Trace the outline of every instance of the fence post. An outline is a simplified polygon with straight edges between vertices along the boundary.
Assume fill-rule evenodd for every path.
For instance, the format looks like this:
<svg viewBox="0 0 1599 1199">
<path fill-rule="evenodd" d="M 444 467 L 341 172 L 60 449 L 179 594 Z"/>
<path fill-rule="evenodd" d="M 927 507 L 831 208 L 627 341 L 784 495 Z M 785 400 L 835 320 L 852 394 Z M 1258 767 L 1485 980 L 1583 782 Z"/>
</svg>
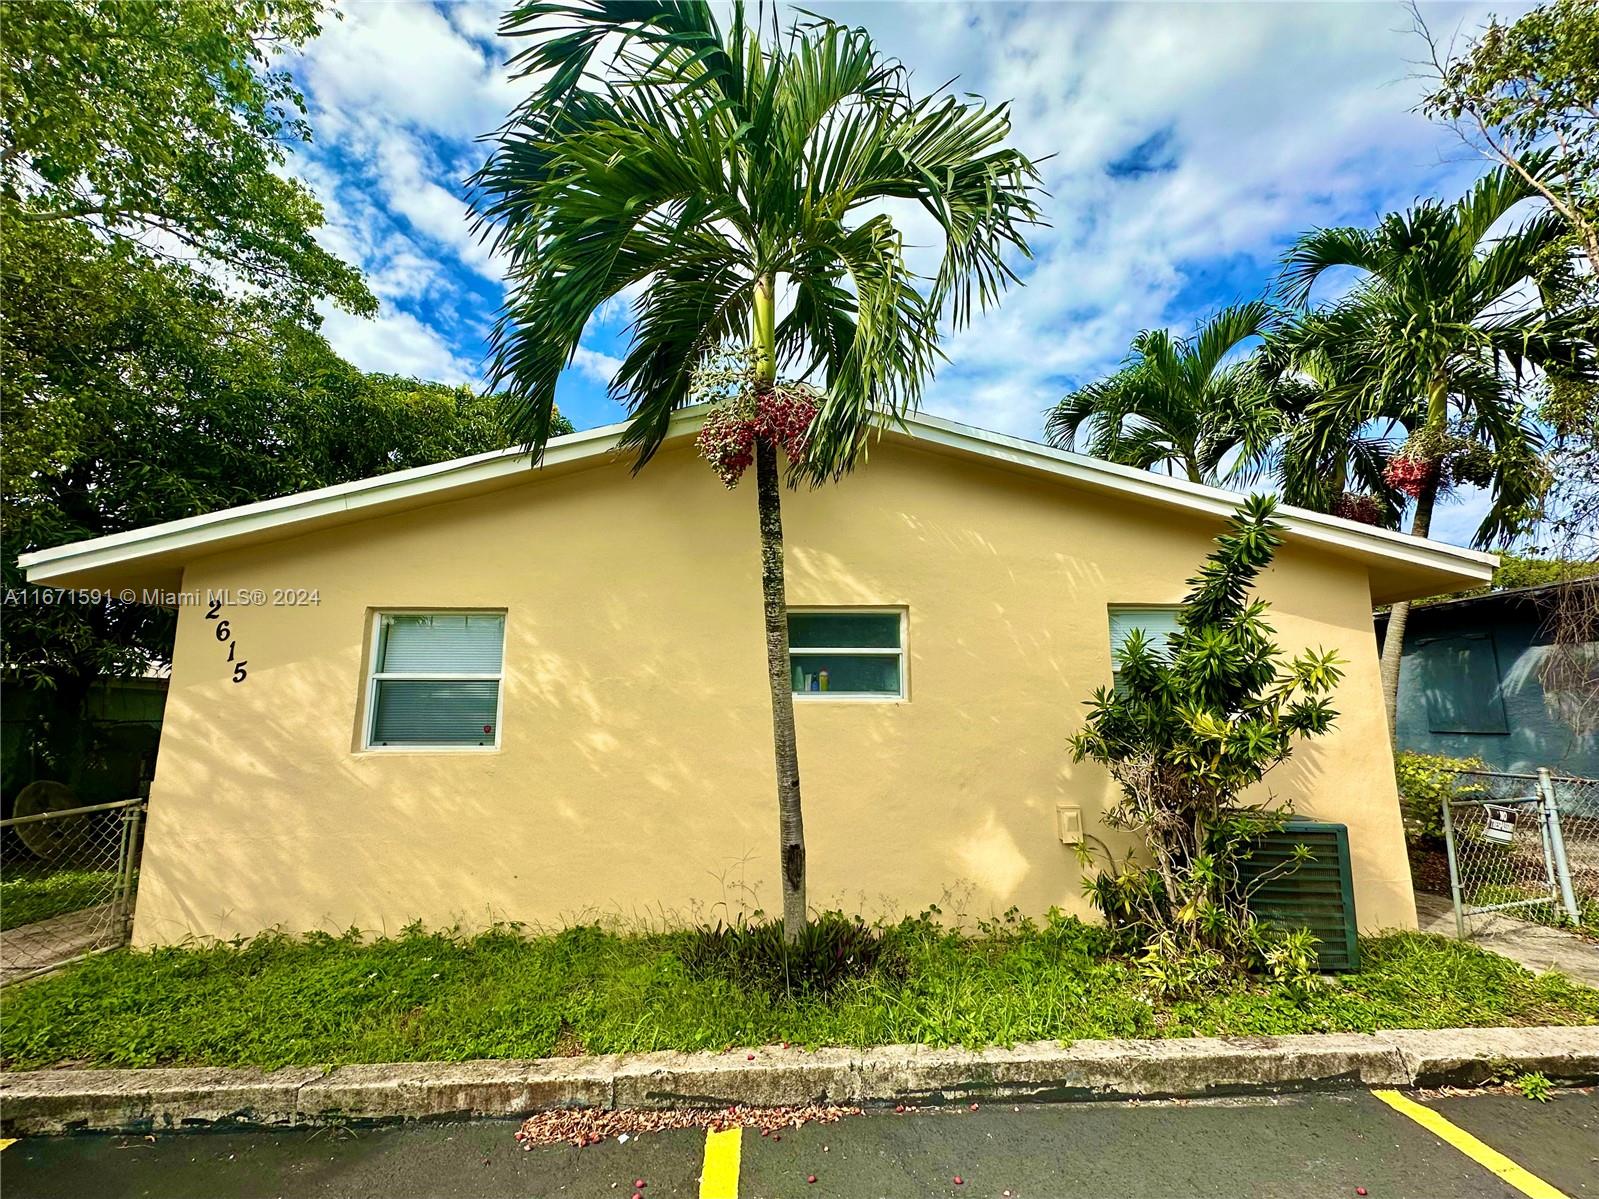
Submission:
<svg viewBox="0 0 1599 1199">
<path fill-rule="evenodd" d="M 1457 939 L 1466 940 L 1466 934 L 1454 830 L 1449 796 L 1442 798 L 1442 821 L 1444 830 L 1452 899 L 1457 930 Z"/>
<path fill-rule="evenodd" d="M 143 804 L 135 804 L 123 811 L 123 844 L 120 864 L 121 876 L 119 883 L 119 913 L 122 929 L 122 944 L 132 940 L 134 876 L 138 854 L 138 832 L 143 809 Z"/>
<path fill-rule="evenodd" d="M 1559 815 L 1558 804 L 1550 771 L 1546 768 L 1538 768 L 1538 787 L 1554 859 L 1556 877 L 1558 881 L 1560 900 L 1566 913 L 1574 925 L 1580 922 L 1580 912 L 1575 899 Z"/>
</svg>

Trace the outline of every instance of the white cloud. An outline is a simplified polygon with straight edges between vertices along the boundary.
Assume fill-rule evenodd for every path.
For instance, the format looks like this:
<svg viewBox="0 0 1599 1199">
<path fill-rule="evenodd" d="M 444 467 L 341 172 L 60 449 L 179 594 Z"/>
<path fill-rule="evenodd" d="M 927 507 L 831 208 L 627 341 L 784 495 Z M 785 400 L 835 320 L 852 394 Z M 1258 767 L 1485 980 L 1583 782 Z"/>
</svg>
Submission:
<svg viewBox="0 0 1599 1199">
<path fill-rule="evenodd" d="M 1169 323 L 1184 329 L 1219 303 L 1248 297 L 1270 275 L 1285 240 L 1320 223 L 1363 223 L 1434 188 L 1453 190 L 1481 169 L 1476 161 L 1447 162 L 1451 136 L 1411 111 L 1420 91 L 1409 64 L 1418 49 L 1402 8 L 1330 5 L 1038 5 L 917 8 L 916 22 L 904 22 L 899 6 L 838 7 L 834 14 L 874 28 L 881 47 L 906 59 L 922 88 L 960 72 L 956 88 L 1014 101 L 1015 143 L 1043 162 L 1050 229 L 1036 231 L 1027 283 L 945 345 L 951 361 L 930 389 L 928 407 L 1025 435 L 1038 436 L 1041 411 L 1064 387 L 1115 367 L 1138 328 Z M 1194 286 L 1202 266 L 1244 262 L 1250 282 L 1243 296 Z M 1153 140 L 1149 171 L 1116 175 L 1110 168 Z M 1202 302 L 1184 298 L 1186 288 L 1205 291 Z"/>
<path fill-rule="evenodd" d="M 456 353 L 450 342 L 435 329 L 407 312 L 385 305 L 377 319 L 365 319 L 335 310 L 324 313 L 323 333 L 336 351 L 362 370 L 410 376 L 453 384 L 478 382 L 478 373 L 474 364 Z"/>
<path fill-rule="evenodd" d="M 435 6 L 424 2 L 361 3 L 349 6 L 341 19 L 326 20 L 323 33 L 305 52 L 303 71 L 320 107 L 334 112 L 373 111 L 389 123 L 401 123 L 449 137 L 468 139 L 492 130 L 501 122 L 516 96 L 498 61 L 455 28 Z M 464 11 L 453 14 L 464 28 L 473 28 L 476 14 Z"/>
<path fill-rule="evenodd" d="M 589 378 L 602 384 L 608 385 L 622 365 L 622 359 L 579 345 L 574 353 L 571 365 Z"/>
</svg>

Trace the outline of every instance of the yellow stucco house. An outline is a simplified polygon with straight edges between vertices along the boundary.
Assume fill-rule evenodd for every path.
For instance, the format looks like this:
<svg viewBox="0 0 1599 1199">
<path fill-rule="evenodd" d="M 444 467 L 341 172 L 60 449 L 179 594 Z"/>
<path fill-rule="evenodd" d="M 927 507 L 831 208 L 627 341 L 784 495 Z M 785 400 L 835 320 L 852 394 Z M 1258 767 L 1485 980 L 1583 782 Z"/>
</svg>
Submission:
<svg viewBox="0 0 1599 1199">
<path fill-rule="evenodd" d="M 180 606 L 176 648 L 143 859 L 135 939 L 145 945 L 273 928 L 394 931 L 413 919 L 434 927 L 516 920 L 544 926 L 590 918 L 673 923 L 714 910 L 778 909 L 775 807 L 753 487 L 728 494 L 690 445 L 701 415 L 680 413 L 658 458 L 638 477 L 615 449 L 619 426 L 556 438 L 538 470 L 514 450 L 471 457 L 38 552 L 22 560 L 33 583 L 130 591 Z M 1076 856 L 1060 835 L 1060 807 L 1076 808 L 1092 832 L 1111 786 L 1098 767 L 1071 764 L 1064 744 L 1091 690 L 1112 678 L 1112 639 L 1132 621 L 1154 628 L 1178 599 L 1238 496 L 924 416 L 873 444 L 868 465 L 837 486 L 784 496 L 811 904 L 888 916 L 939 904 L 975 915 L 1059 906 L 1088 915 Z M 1305 749 L 1272 783 L 1304 816 L 1347 824 L 1360 925 L 1413 928 L 1415 917 L 1379 686 L 1371 606 L 1484 582 L 1492 557 L 1287 508 L 1288 541 L 1260 586 L 1283 647 L 1336 646 L 1349 661 L 1336 732 Z"/>
</svg>

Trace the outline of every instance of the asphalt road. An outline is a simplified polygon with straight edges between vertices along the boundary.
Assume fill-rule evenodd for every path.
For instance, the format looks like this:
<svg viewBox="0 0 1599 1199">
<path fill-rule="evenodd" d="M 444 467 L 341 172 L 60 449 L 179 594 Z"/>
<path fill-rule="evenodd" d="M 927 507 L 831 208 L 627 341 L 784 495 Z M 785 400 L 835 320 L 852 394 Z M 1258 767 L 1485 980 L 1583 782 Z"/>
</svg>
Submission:
<svg viewBox="0 0 1599 1199">
<path fill-rule="evenodd" d="M 1546 1105 L 1503 1094 L 1417 1099 L 1458 1129 L 1508 1158 L 1525 1171 L 1513 1185 L 1421 1123 L 1366 1092 L 1198 1102 L 1001 1105 L 868 1115 L 784 1133 L 781 1143 L 745 1133 L 736 1172 L 738 1199 L 877 1197 L 976 1199 L 1144 1196 L 1355 1196 L 1360 1186 L 1372 1199 L 1599 1195 L 1599 1093 L 1567 1090 Z M 485 1121 L 344 1129 L 23 1139 L 0 1151 L 0 1185 L 6 1198 L 159 1196 L 164 1198 L 448 1196 L 452 1199 L 632 1196 L 634 1179 L 646 1179 L 646 1199 L 698 1198 L 708 1141 L 701 1131 L 677 1131 L 579 1149 L 561 1146 L 522 1151 L 513 1139 L 515 1122 Z"/>
</svg>

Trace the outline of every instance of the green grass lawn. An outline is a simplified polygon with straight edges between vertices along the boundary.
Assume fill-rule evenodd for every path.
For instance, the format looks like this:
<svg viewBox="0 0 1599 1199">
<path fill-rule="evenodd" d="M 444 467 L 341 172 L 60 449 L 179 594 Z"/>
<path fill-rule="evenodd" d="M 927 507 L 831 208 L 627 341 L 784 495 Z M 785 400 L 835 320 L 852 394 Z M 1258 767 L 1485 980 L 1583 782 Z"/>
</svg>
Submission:
<svg viewBox="0 0 1599 1199">
<path fill-rule="evenodd" d="M 1101 930 L 1068 920 L 967 939 L 912 922 L 893 932 L 903 950 L 904 973 L 850 980 L 829 999 L 791 999 L 691 975 L 680 958 L 681 935 L 618 936 L 588 926 L 526 939 L 502 930 L 467 939 L 417 933 L 386 940 L 262 938 L 241 947 L 114 952 L 0 994 L 0 1056 L 10 1069 L 68 1063 L 112 1066 L 325 1064 L 677 1049 L 692 1050 L 775 1042 L 853 1046 L 890 1042 L 980 1045 L 1042 1039 L 1289 1033 L 1410 1027 L 1599 1023 L 1599 993 L 1555 976 L 1534 977 L 1505 959 L 1439 937 L 1397 933 L 1362 942 L 1364 970 L 1300 997 L 1259 983 L 1239 984 L 1194 1001 L 1155 1006 L 1143 999 L 1134 964 L 1106 954 Z"/>
<path fill-rule="evenodd" d="M 0 884 L 0 929 L 11 929 L 59 915 L 109 902 L 116 892 L 117 872 L 67 869 L 47 873 L 9 872 Z"/>
</svg>

